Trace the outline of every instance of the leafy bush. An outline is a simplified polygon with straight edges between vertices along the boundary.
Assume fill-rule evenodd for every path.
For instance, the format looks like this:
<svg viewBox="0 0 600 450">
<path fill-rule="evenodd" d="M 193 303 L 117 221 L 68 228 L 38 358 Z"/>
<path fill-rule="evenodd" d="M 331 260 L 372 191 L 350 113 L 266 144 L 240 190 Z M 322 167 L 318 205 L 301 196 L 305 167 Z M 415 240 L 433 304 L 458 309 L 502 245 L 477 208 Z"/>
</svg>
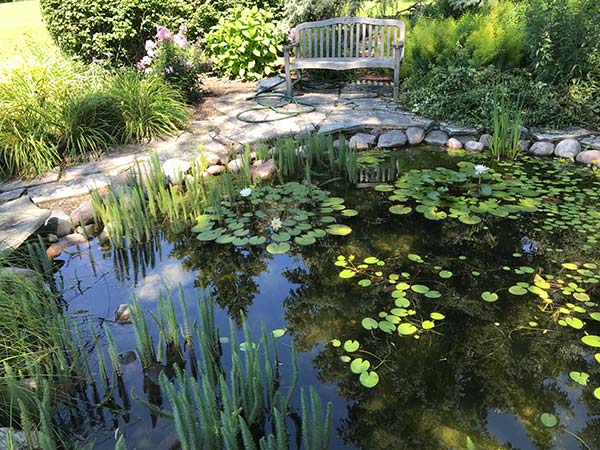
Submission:
<svg viewBox="0 0 600 450">
<path fill-rule="evenodd" d="M 425 16 L 419 16 L 406 41 L 406 59 L 403 70 L 407 73 L 418 71 L 426 71 L 435 66 L 446 66 L 457 65 L 477 67 L 493 64 L 503 69 L 520 67 L 523 63 L 526 55 L 524 21 L 524 8 L 511 2 L 495 3 L 489 8 L 476 13 L 466 13 L 457 19 L 451 17 L 443 18 L 433 18 Z"/>
<path fill-rule="evenodd" d="M 400 95 L 401 102 L 412 111 L 433 118 L 471 125 L 491 130 L 494 107 L 494 99 L 505 95 L 508 102 L 513 104 L 522 103 L 522 122 L 529 127 L 566 127 L 578 124 L 584 126 L 600 126 L 599 116 L 585 103 L 576 101 L 565 89 L 560 90 L 534 80 L 530 74 L 522 70 L 503 72 L 491 66 L 482 69 L 463 67 L 450 68 L 438 67 L 425 74 L 419 74 L 407 79 Z"/>
<path fill-rule="evenodd" d="M 530 50 L 530 56 L 532 67 L 537 78 L 546 82 L 563 83 L 573 79 L 582 79 L 592 74 L 596 82 L 600 83 L 600 71 L 598 67 L 598 56 L 600 52 L 600 9 L 597 0 L 531 0 L 527 13 L 526 35 Z"/>
<path fill-rule="evenodd" d="M 273 19 L 273 14 L 269 11 L 259 9 L 255 7 L 249 8 L 236 7 L 228 11 L 224 15 L 205 37 L 206 49 L 207 53 L 213 57 L 216 66 L 225 76 L 236 77 L 252 80 L 259 79 L 274 72 L 274 68 L 277 54 L 281 49 L 282 32 L 278 29 Z"/>
</svg>

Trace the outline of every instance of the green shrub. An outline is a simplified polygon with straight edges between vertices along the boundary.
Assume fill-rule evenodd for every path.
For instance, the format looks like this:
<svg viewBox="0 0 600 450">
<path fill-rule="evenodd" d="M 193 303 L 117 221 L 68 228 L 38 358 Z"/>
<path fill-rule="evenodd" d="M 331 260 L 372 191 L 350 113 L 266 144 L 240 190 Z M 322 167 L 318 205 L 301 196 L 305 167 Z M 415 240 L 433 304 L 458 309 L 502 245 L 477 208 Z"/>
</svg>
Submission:
<svg viewBox="0 0 600 450">
<path fill-rule="evenodd" d="M 523 63 L 525 54 L 524 7 L 511 2 L 493 3 L 492 6 L 476 13 L 465 13 L 457 19 L 452 17 L 442 18 L 434 18 L 422 15 L 417 18 L 416 22 L 408 34 L 406 42 L 406 58 L 403 70 L 409 74 L 418 71 L 426 71 L 433 67 L 458 65 L 476 67 L 481 67 L 491 64 L 503 69 L 520 67 Z"/>
<path fill-rule="evenodd" d="M 186 126 L 189 114 L 183 98 L 176 89 L 166 84 L 160 77 L 153 75 L 145 76 L 132 69 L 122 71 L 109 78 L 106 88 L 108 94 L 117 105 L 124 122 L 123 142 L 137 142 L 175 134 Z"/>
<path fill-rule="evenodd" d="M 260 10 L 256 7 L 248 8 L 236 7 L 227 11 L 224 15 L 205 37 L 206 51 L 211 55 L 218 70 L 226 76 L 252 80 L 259 79 L 274 72 L 278 52 L 281 51 L 282 32 L 277 28 L 271 12 L 267 10 Z"/>
<path fill-rule="evenodd" d="M 492 122 L 494 107 L 494 99 L 505 95 L 508 102 L 513 104 L 522 103 L 522 123 L 529 127 L 558 127 L 562 128 L 576 125 L 596 127 L 600 125 L 599 117 L 587 103 L 574 101 L 566 89 L 559 89 L 537 81 L 525 70 L 514 70 L 510 72 L 502 72 L 492 66 L 481 69 L 462 67 L 450 68 L 438 67 L 425 74 L 418 74 L 407 79 L 400 95 L 401 102 L 412 111 L 432 118 L 471 125 L 492 130 Z"/>
</svg>

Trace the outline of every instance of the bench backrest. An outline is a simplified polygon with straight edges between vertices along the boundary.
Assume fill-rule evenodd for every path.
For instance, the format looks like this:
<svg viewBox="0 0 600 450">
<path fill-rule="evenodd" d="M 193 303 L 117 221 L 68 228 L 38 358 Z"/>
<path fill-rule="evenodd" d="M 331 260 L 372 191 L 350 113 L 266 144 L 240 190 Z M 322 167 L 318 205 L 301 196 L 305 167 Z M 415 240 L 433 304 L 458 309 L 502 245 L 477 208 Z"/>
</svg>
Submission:
<svg viewBox="0 0 600 450">
<path fill-rule="evenodd" d="M 296 54 L 298 58 L 380 58 L 393 56 L 393 45 L 404 43 L 405 33 L 405 24 L 401 20 L 385 19 L 377 19 L 361 17 L 343 17 L 303 23 L 295 27 L 299 44 Z"/>
</svg>

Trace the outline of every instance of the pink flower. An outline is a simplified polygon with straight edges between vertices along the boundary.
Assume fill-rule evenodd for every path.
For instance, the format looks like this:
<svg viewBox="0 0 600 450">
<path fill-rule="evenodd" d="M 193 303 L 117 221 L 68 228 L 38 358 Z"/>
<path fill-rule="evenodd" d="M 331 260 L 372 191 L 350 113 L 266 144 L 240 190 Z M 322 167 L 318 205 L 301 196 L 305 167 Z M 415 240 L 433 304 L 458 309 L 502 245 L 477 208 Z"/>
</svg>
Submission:
<svg viewBox="0 0 600 450">
<path fill-rule="evenodd" d="M 145 44 L 145 49 L 149 57 L 153 57 L 155 54 L 156 53 L 155 50 L 157 46 L 155 42 L 151 40 L 147 40 Z"/>
<path fill-rule="evenodd" d="M 185 48 L 187 46 L 188 42 L 186 37 L 180 32 L 173 36 L 173 40 L 177 46 L 181 48 Z"/>
<path fill-rule="evenodd" d="M 151 64 L 152 60 L 150 56 L 145 56 L 137 63 L 138 68 L 142 69 L 145 68 Z"/>
<path fill-rule="evenodd" d="M 149 67 L 144 70 L 144 74 L 148 75 L 152 73 L 153 71 L 153 69 Z"/>
<path fill-rule="evenodd" d="M 167 40 L 171 39 L 172 35 L 170 31 L 167 27 L 163 26 L 157 26 L 156 30 L 158 30 L 156 34 L 158 43 L 162 42 L 163 40 Z"/>
<path fill-rule="evenodd" d="M 173 67 L 171 66 L 169 66 L 164 69 L 165 73 L 170 74 L 174 73 L 173 72 Z"/>
<path fill-rule="evenodd" d="M 188 60 L 187 59 L 184 63 L 185 67 L 190 68 L 192 68 L 194 64 L 193 63 L 192 61 Z"/>
<path fill-rule="evenodd" d="M 185 34 L 187 31 L 188 30 L 186 25 L 185 24 L 181 24 L 179 27 L 179 33 Z"/>
<path fill-rule="evenodd" d="M 293 42 L 297 40 L 297 30 L 296 28 L 292 28 L 289 32 L 287 36 L 287 38 L 288 40 Z"/>
</svg>

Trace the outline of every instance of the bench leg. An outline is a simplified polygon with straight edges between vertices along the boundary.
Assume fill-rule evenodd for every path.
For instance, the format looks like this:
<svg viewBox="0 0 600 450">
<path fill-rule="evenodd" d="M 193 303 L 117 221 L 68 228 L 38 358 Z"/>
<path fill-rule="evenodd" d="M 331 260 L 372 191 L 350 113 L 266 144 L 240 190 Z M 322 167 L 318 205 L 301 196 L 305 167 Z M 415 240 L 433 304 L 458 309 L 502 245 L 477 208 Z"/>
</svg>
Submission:
<svg viewBox="0 0 600 450">
<path fill-rule="evenodd" d="M 287 96 L 291 97 L 292 95 L 292 87 L 291 74 L 291 70 L 289 66 L 289 62 L 290 56 L 289 58 L 289 53 L 286 52 L 284 56 L 285 62 L 285 66 L 286 88 L 286 92 Z"/>
<path fill-rule="evenodd" d="M 400 66 L 401 60 L 400 53 L 399 49 L 395 49 L 394 55 L 395 59 L 394 70 L 394 76 L 393 97 L 394 101 L 398 101 L 399 88 L 400 72 Z"/>
</svg>

